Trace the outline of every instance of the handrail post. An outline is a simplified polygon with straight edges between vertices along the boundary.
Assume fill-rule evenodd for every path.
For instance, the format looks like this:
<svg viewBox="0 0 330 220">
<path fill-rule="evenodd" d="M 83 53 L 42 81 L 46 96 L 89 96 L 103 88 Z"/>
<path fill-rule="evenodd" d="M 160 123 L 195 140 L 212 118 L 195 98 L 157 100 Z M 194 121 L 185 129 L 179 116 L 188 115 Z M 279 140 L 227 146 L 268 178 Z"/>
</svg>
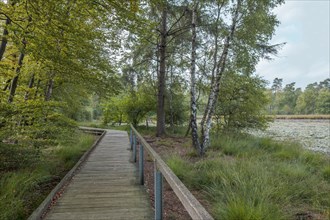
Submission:
<svg viewBox="0 0 330 220">
<path fill-rule="evenodd" d="M 133 131 L 131 127 L 130 129 L 130 148 L 132 151 L 133 147 Z"/>
<path fill-rule="evenodd" d="M 163 215 L 163 199 L 162 192 L 163 178 L 162 174 L 157 168 L 156 164 L 155 162 L 154 175 L 154 186 L 155 202 L 154 207 L 155 205 L 155 220 L 162 220 Z"/>
<path fill-rule="evenodd" d="M 137 159 L 136 154 L 136 136 L 137 135 L 133 134 L 133 161 L 135 164 L 136 161 L 136 157 Z"/>
<path fill-rule="evenodd" d="M 140 185 L 144 185 L 144 148 L 142 144 L 140 142 L 139 153 L 139 181 Z"/>
</svg>

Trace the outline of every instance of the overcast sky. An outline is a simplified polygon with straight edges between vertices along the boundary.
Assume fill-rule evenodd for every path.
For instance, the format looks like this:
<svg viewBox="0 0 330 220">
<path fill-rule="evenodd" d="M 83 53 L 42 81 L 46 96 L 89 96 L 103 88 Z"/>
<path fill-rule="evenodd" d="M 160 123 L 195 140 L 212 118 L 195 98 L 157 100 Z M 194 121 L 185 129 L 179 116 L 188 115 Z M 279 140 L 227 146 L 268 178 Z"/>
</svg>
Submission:
<svg viewBox="0 0 330 220">
<path fill-rule="evenodd" d="M 307 84 L 322 81 L 329 77 L 330 61 L 329 53 L 330 49 L 329 40 L 330 42 L 329 32 L 330 26 L 329 22 L 330 0 L 287 0 L 286 3 L 274 9 L 281 23 L 276 30 L 276 34 L 271 43 L 277 43 L 286 42 L 286 44 L 272 62 L 263 60 L 257 65 L 257 74 L 269 81 L 271 86 L 274 77 L 283 78 L 283 86 L 292 82 L 296 82 L 296 87 L 305 88 Z"/>
</svg>

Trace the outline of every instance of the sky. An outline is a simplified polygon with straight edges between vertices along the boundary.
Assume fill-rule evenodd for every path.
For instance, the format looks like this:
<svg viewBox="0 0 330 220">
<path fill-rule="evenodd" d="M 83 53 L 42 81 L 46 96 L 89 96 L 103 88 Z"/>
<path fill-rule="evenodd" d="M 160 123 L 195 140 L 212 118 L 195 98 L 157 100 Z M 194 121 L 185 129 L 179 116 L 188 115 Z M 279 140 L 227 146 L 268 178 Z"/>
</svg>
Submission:
<svg viewBox="0 0 330 220">
<path fill-rule="evenodd" d="M 329 22 L 330 4 L 330 0 L 286 0 L 285 4 L 277 7 L 274 11 L 281 23 L 276 29 L 275 35 L 270 43 L 274 44 L 286 42 L 286 45 L 281 49 L 276 57 L 272 61 L 263 60 L 259 62 L 256 69 L 256 73 L 270 82 L 270 87 L 275 77 L 283 78 L 283 86 L 292 82 L 296 82 L 296 88 L 305 88 L 309 83 L 318 82 L 330 77 L 330 59 L 329 55 L 330 51 L 330 47 L 329 43 L 330 39 L 329 32 L 330 26 Z"/>
</svg>

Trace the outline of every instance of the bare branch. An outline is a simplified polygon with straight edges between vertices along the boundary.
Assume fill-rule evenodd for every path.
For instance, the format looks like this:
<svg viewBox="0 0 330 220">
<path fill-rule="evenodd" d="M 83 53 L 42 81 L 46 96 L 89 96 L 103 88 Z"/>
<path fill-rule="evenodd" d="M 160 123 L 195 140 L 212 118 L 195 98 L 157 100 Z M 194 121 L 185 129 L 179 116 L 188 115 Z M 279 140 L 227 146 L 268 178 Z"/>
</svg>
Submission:
<svg viewBox="0 0 330 220">
<path fill-rule="evenodd" d="M 169 29 L 166 34 L 169 36 L 172 35 L 171 30 L 172 32 L 172 28 L 174 28 L 174 27 L 185 15 L 188 10 L 187 8 L 186 8 L 181 15 L 172 25 Z"/>
</svg>

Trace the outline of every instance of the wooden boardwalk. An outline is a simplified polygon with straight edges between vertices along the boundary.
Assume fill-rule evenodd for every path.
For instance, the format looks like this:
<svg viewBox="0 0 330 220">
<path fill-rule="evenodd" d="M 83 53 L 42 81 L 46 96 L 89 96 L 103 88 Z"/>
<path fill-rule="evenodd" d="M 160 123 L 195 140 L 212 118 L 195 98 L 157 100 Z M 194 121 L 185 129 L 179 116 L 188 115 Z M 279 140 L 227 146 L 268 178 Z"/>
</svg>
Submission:
<svg viewBox="0 0 330 220">
<path fill-rule="evenodd" d="M 127 133 L 122 131 L 107 130 L 106 134 L 92 153 L 67 187 L 61 197 L 47 215 L 45 219 L 53 220 L 88 219 L 132 219 L 136 220 L 141 219 L 153 219 L 153 214 L 149 199 L 143 187 L 138 184 L 137 175 L 137 171 L 135 165 L 129 162 L 131 153 L 128 149 L 129 147 L 129 142 Z"/>
</svg>

